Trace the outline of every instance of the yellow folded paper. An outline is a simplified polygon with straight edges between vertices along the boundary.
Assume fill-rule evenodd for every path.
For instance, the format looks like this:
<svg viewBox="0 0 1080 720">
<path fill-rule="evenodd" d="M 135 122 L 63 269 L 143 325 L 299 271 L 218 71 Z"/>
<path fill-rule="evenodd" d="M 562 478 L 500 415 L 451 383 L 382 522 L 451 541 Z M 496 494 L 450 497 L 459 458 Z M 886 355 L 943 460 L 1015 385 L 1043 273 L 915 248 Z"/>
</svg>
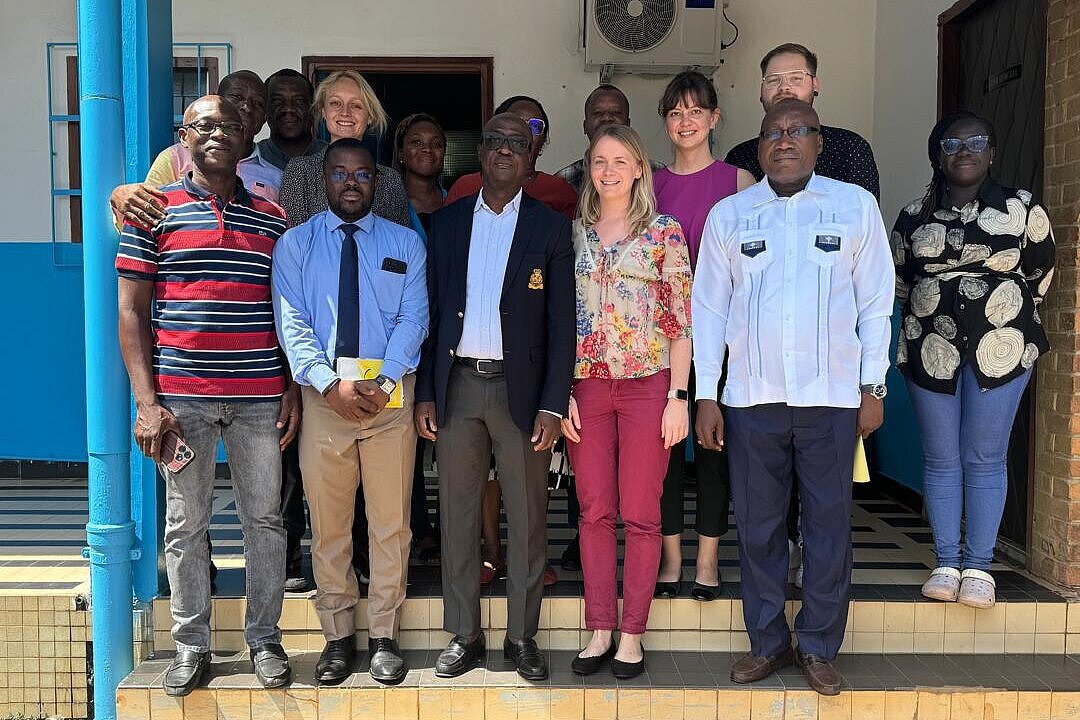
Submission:
<svg viewBox="0 0 1080 720">
<path fill-rule="evenodd" d="M 369 380 L 375 380 L 380 373 L 383 362 L 381 359 L 347 358 L 337 358 L 337 374 L 344 380 L 354 381 Z M 386 407 L 391 408 L 403 408 L 403 396 L 402 383 L 399 382 L 392 393 Z"/>
<path fill-rule="evenodd" d="M 854 459 L 853 478 L 853 482 L 858 483 L 866 483 L 870 482 L 870 475 L 865 450 L 863 437 L 857 437 Z"/>
</svg>

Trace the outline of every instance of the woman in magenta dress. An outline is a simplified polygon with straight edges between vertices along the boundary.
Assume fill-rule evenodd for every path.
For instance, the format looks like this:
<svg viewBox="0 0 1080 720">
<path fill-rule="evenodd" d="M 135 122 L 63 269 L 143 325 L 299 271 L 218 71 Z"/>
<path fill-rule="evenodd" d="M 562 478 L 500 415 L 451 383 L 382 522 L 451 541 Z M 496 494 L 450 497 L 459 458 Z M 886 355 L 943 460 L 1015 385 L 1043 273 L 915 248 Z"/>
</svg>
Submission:
<svg viewBox="0 0 1080 720">
<path fill-rule="evenodd" d="M 654 174 L 654 187 L 658 213 L 674 216 L 683 229 L 689 249 L 691 267 L 695 266 L 702 232 L 709 212 L 718 201 L 753 184 L 755 180 L 750 173 L 713 158 L 709 137 L 720 118 L 716 91 L 710 79 L 697 71 L 686 71 L 675 76 L 664 91 L 658 109 L 674 148 L 674 163 Z M 690 594 L 702 602 L 719 597 L 721 583 L 718 566 L 719 539 L 728 529 L 729 484 L 725 459 L 721 453 L 694 447 L 697 488 L 696 531 L 699 535 L 695 578 Z M 684 503 L 685 443 L 679 443 L 672 450 L 661 503 L 663 551 L 655 592 L 657 597 L 674 597 L 679 595 L 682 563 L 681 538 L 684 527 Z M 690 390 L 693 395 L 692 373 Z"/>
</svg>

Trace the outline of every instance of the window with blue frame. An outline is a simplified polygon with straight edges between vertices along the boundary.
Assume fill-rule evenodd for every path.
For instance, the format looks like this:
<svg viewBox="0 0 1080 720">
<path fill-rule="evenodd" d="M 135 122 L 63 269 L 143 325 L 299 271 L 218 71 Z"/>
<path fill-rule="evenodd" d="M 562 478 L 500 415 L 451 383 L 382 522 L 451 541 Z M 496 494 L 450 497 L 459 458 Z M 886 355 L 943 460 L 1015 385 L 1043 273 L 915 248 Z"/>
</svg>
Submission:
<svg viewBox="0 0 1080 720">
<path fill-rule="evenodd" d="M 79 107 L 77 43 L 47 43 L 47 54 L 50 178 L 52 205 L 51 239 L 53 243 L 81 243 L 81 214 L 79 122 Z M 231 43 L 174 43 L 173 74 L 174 126 L 180 125 L 185 107 L 199 97 L 216 91 L 220 77 L 231 71 Z"/>
</svg>

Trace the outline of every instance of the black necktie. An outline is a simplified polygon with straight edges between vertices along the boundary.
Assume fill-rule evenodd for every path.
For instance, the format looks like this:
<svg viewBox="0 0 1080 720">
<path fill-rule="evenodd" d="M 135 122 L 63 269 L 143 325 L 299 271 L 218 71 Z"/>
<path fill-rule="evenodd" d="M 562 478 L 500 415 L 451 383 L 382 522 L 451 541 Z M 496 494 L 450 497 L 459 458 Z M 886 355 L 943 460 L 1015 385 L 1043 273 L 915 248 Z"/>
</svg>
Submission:
<svg viewBox="0 0 1080 720">
<path fill-rule="evenodd" d="M 343 224 L 338 227 L 345 235 L 342 247 L 339 276 L 336 353 L 335 358 L 347 357 L 354 358 L 359 357 L 359 328 L 360 322 L 358 260 L 358 249 L 354 236 L 359 228 L 354 224 Z"/>
</svg>

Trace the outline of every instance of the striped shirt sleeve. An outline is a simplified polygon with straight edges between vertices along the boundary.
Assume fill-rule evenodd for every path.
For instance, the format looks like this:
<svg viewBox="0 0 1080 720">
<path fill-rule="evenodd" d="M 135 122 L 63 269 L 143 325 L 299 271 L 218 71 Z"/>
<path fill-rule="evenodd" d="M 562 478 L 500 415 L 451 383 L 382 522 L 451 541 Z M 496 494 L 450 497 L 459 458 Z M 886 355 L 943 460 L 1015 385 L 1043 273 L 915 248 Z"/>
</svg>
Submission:
<svg viewBox="0 0 1080 720">
<path fill-rule="evenodd" d="M 125 223 L 122 229 L 117 254 L 115 265 L 119 275 L 127 278 L 139 280 L 154 280 L 157 272 L 158 262 L 158 244 L 157 239 L 153 232 L 140 226 Z"/>
</svg>

